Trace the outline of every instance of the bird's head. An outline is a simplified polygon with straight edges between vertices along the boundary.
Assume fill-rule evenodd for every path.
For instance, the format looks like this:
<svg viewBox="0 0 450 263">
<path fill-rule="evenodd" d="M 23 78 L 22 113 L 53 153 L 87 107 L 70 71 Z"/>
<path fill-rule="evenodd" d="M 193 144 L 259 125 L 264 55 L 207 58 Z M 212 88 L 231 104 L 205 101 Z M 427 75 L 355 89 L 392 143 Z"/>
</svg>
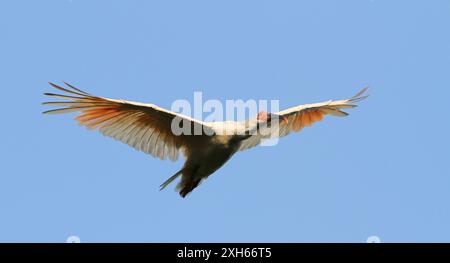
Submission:
<svg viewBox="0 0 450 263">
<path fill-rule="evenodd" d="M 282 123 L 286 124 L 288 123 L 288 119 L 286 117 L 279 115 L 271 113 L 269 113 L 265 111 L 262 111 L 258 113 L 256 118 L 259 125 L 260 124 L 265 123 L 270 124 L 274 120 L 284 122 Z"/>
</svg>

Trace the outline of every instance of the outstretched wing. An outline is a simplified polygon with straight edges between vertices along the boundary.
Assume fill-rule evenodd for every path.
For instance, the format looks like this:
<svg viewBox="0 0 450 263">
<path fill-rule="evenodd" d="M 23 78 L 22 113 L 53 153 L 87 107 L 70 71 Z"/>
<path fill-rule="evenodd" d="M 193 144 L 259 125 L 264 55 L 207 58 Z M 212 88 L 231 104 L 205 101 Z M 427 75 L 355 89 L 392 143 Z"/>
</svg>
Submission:
<svg viewBox="0 0 450 263">
<path fill-rule="evenodd" d="M 121 141 L 139 150 L 159 158 L 164 159 L 168 157 L 172 160 L 177 160 L 180 150 L 185 152 L 190 150 L 198 140 L 204 139 L 204 135 L 198 135 L 183 134 L 175 135 L 172 131 L 172 120 L 177 117 L 184 125 L 189 124 L 192 131 L 195 126 L 201 126 L 202 129 L 210 129 L 205 123 L 164 109 L 152 104 L 145 104 L 131 101 L 110 99 L 95 96 L 80 90 L 66 83 L 68 88 L 61 87 L 52 83 L 48 83 L 58 90 L 65 92 L 65 94 L 44 93 L 48 96 L 66 100 L 59 102 L 44 102 L 43 105 L 59 106 L 63 108 L 49 110 L 44 112 L 46 114 L 54 114 L 74 112 L 81 112 L 75 119 L 81 124 L 90 129 L 98 130 L 105 135 Z"/>
<path fill-rule="evenodd" d="M 280 116 L 280 120 L 278 133 L 278 137 L 283 137 L 289 134 L 293 131 L 298 132 L 303 128 L 311 125 L 316 122 L 321 121 L 327 115 L 337 116 L 341 117 L 349 115 L 341 109 L 353 108 L 357 106 L 356 103 L 368 97 L 369 96 L 363 94 L 368 90 L 368 86 L 350 99 L 333 101 L 329 101 L 318 103 L 301 105 L 281 111 L 275 114 Z M 239 150 L 245 150 L 256 146 L 260 144 L 262 139 L 266 138 L 259 133 L 250 137 L 242 142 Z M 282 119 L 287 120 L 287 122 L 281 120 Z M 262 134 L 268 134 L 267 132 Z"/>
</svg>

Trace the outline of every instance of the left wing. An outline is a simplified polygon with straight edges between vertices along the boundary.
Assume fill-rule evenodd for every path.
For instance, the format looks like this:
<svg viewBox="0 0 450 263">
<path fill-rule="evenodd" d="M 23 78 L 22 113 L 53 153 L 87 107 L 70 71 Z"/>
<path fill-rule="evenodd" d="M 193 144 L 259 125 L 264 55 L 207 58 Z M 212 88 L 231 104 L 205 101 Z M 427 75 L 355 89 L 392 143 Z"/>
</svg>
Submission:
<svg viewBox="0 0 450 263">
<path fill-rule="evenodd" d="M 311 125 L 316 122 L 321 121 L 325 116 L 329 115 L 343 117 L 349 114 L 341 110 L 343 109 L 353 108 L 357 106 L 356 103 L 368 97 L 369 96 L 363 94 L 369 89 L 366 87 L 357 94 L 349 99 L 333 101 L 332 100 L 324 102 L 312 104 L 307 104 L 294 107 L 275 113 L 277 115 L 288 121 L 279 121 L 278 133 L 279 131 L 278 137 L 283 137 L 289 134 L 293 131 L 298 132 L 303 128 Z M 239 149 L 241 151 L 254 147 L 260 144 L 262 139 L 268 139 L 270 136 L 264 136 L 258 133 L 243 141 Z"/>
</svg>

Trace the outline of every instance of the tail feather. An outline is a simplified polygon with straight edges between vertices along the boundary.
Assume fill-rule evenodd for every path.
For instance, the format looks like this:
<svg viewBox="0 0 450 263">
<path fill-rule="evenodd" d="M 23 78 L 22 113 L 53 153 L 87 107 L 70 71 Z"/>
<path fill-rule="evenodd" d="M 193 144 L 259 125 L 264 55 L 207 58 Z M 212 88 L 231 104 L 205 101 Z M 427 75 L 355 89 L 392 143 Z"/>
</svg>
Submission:
<svg viewBox="0 0 450 263">
<path fill-rule="evenodd" d="M 160 191 L 167 187 L 168 185 L 178 177 L 181 175 L 182 175 L 183 169 L 182 169 L 173 175 L 160 185 Z"/>
</svg>

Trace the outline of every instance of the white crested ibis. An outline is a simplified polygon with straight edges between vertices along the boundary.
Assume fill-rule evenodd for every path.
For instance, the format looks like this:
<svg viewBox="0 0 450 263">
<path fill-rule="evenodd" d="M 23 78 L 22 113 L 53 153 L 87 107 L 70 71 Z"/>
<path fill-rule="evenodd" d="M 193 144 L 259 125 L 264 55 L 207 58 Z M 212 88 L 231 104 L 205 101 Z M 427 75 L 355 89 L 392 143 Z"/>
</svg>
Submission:
<svg viewBox="0 0 450 263">
<path fill-rule="evenodd" d="M 75 119 L 81 124 L 88 128 L 97 130 L 105 135 L 121 141 L 139 150 L 159 158 L 176 160 L 181 152 L 186 160 L 183 167 L 160 186 L 161 191 L 175 179 L 181 175 L 181 179 L 177 186 L 180 195 L 184 197 L 198 186 L 200 182 L 216 171 L 236 153 L 256 146 L 272 135 L 262 132 L 262 130 L 276 127 L 278 137 L 283 137 L 294 131 L 298 131 L 305 127 L 323 119 L 326 115 L 341 116 L 349 115 L 341 109 L 354 108 L 355 103 L 365 99 L 367 87 L 351 98 L 344 100 L 328 101 L 319 103 L 300 105 L 275 113 L 260 112 L 255 118 L 239 122 L 204 122 L 162 108 L 152 104 L 147 104 L 123 100 L 118 100 L 95 96 L 85 92 L 67 83 L 67 88 L 50 83 L 55 88 L 66 94 L 45 93 L 45 95 L 66 100 L 58 102 L 46 102 L 42 104 L 63 107 L 46 111 L 43 113 L 52 114 L 74 112 L 81 112 Z M 175 118 L 190 126 L 192 131 L 196 128 L 201 128 L 202 134 L 190 133 L 174 133 L 172 124 Z M 274 119 L 277 119 L 276 125 L 272 125 Z"/>
</svg>

